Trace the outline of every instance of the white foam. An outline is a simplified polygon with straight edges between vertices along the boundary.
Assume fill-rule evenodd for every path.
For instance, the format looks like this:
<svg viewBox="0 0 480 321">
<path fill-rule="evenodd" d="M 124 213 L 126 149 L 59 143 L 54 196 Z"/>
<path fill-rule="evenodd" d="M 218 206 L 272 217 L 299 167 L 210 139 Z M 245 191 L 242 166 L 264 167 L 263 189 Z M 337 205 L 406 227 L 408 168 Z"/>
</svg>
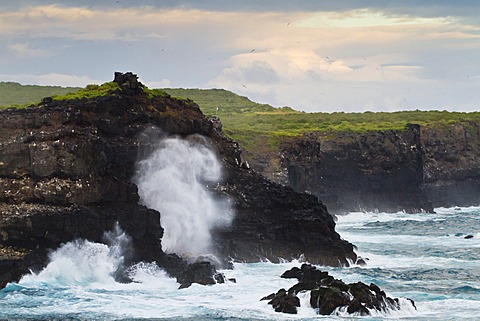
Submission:
<svg viewBox="0 0 480 321">
<path fill-rule="evenodd" d="M 114 283 L 113 274 L 116 270 L 121 259 L 121 257 L 116 256 L 112 253 L 107 245 L 89 242 L 82 240 L 77 240 L 64 245 L 50 255 L 51 262 L 38 275 L 32 274 L 24 276 L 19 283 L 28 285 L 34 282 L 42 282 L 62 286 L 85 285 L 89 283 Z"/>
</svg>

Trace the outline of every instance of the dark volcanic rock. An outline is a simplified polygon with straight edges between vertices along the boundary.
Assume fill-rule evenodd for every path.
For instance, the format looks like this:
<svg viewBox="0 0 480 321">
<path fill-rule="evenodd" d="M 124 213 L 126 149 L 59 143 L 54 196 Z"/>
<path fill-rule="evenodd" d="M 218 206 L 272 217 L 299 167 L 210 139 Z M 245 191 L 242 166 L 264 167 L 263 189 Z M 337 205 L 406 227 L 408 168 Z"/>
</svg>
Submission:
<svg viewBox="0 0 480 321">
<path fill-rule="evenodd" d="M 221 134 L 192 101 L 175 99 L 166 94 L 154 96 L 148 94 L 134 74 L 115 74 L 115 80 L 121 89 L 117 89 L 104 96 L 60 101 L 46 98 L 39 105 L 23 109 L 9 109 L 0 111 L 0 237 L 0 288 L 7 282 L 16 280 L 30 269 L 39 269 L 46 264 L 48 251 L 77 238 L 103 243 L 103 232 L 110 230 L 117 223 L 131 237 L 133 250 L 128 257 L 129 262 L 154 261 L 181 280 L 188 265 L 178 256 L 161 251 L 161 237 L 163 233 L 159 218 L 161 214 L 138 204 L 139 198 L 136 186 L 131 183 L 139 151 L 152 149 L 156 144 L 141 137 L 153 127 L 161 129 L 164 134 L 177 136 L 202 135 L 211 141 L 224 165 L 225 180 L 210 190 L 220 197 L 230 196 L 236 213 L 233 225 L 214 232 L 214 247 L 224 260 L 231 258 L 243 261 L 256 261 L 266 258 L 276 261 L 281 257 L 289 259 L 303 254 L 312 262 L 334 265 L 348 264 L 348 259 L 355 261 L 356 256 L 351 244 L 341 239 L 334 229 L 335 224 L 324 206 L 311 195 L 297 193 L 290 189 L 269 181 L 256 172 L 248 170 L 238 145 Z"/>
<path fill-rule="evenodd" d="M 210 285 L 218 283 L 225 283 L 225 278 L 223 274 L 217 272 L 215 266 L 208 262 L 196 262 L 189 265 L 181 278 L 180 283 L 180 289 L 189 287 L 192 283 L 196 283 L 204 285 Z"/>
<path fill-rule="evenodd" d="M 274 308 L 276 312 L 280 312 L 292 314 L 297 314 L 297 307 L 300 307 L 300 302 L 299 298 L 292 294 L 286 292 L 285 289 L 280 289 L 276 294 L 272 294 L 263 299 L 271 299 L 268 303 Z"/>
<path fill-rule="evenodd" d="M 289 260 L 303 256 L 307 261 L 318 264 L 334 266 L 348 266 L 350 261 L 355 262 L 356 258 L 352 244 L 341 239 L 339 234 L 335 232 L 335 222 L 323 204 L 314 195 L 295 193 L 291 188 L 273 183 L 254 171 L 246 171 L 238 167 L 227 166 L 226 177 L 223 183 L 217 186 L 217 190 L 229 195 L 234 202 L 235 217 L 231 227 L 215 231 L 215 240 L 222 240 L 216 243 L 218 253 L 224 256 L 229 256 L 235 260 L 247 262 L 254 262 L 266 258 L 273 262 L 279 262 L 282 258 Z"/>
<path fill-rule="evenodd" d="M 310 291 L 310 306 L 315 309 L 322 315 L 329 315 L 337 311 L 345 311 L 349 313 L 363 316 L 371 314 L 371 311 L 386 312 L 400 309 L 399 300 L 387 297 L 384 291 L 374 284 L 367 285 L 361 282 L 347 284 L 328 275 L 328 273 L 317 270 L 313 265 L 305 264 L 300 268 L 293 268 L 285 272 L 281 277 L 288 278 L 297 278 L 299 282 L 287 291 L 281 289 L 276 293 L 263 298 L 260 300 L 271 300 L 268 304 L 272 304 L 277 312 L 296 313 L 296 307 L 300 306 L 299 301 L 296 295 L 300 292 Z M 414 308 L 415 304 L 412 300 L 408 299 Z M 298 305 L 293 305 L 292 302 L 298 302 Z"/>
<path fill-rule="evenodd" d="M 341 214 L 345 212 L 363 210 L 371 211 L 375 210 L 393 212 L 404 210 L 408 212 L 431 211 L 435 207 L 470 206 L 478 205 L 480 201 L 480 124 L 463 122 L 446 126 L 438 124 L 427 127 L 407 123 L 405 130 L 374 131 L 365 133 L 338 133 L 332 134 L 306 133 L 302 137 L 286 141 L 278 149 L 267 155 L 262 155 L 250 160 L 253 168 L 277 182 L 291 186 L 298 191 L 307 191 L 319 197 L 332 213 Z"/>
<path fill-rule="evenodd" d="M 291 269 L 284 272 L 281 276 L 283 278 L 297 278 L 298 282 L 311 283 L 309 282 L 317 283 L 321 282 L 324 278 L 329 277 L 328 272 L 324 272 L 319 270 L 314 266 L 310 264 L 302 264 L 300 268 L 294 267 Z"/>
<path fill-rule="evenodd" d="M 377 210 L 392 212 L 402 211 L 415 212 L 424 211 L 431 212 L 433 209 L 422 189 L 423 179 L 423 157 L 419 126 L 410 124 L 403 130 L 371 132 L 363 134 L 343 134 L 332 138 L 326 135 L 318 134 L 307 134 L 293 142 L 284 145 L 282 153 L 282 166 L 288 170 L 288 182 L 296 191 L 308 191 L 321 199 L 332 213 L 364 210 L 371 211 Z"/>
<path fill-rule="evenodd" d="M 476 123 L 472 123 L 468 125 L 454 124 L 447 127 L 431 128 L 422 128 L 421 132 L 422 138 L 422 146 L 425 153 L 425 163 L 424 167 L 425 177 L 425 191 L 432 203 L 436 207 L 469 206 L 477 206 L 480 202 L 480 124 Z"/>
</svg>

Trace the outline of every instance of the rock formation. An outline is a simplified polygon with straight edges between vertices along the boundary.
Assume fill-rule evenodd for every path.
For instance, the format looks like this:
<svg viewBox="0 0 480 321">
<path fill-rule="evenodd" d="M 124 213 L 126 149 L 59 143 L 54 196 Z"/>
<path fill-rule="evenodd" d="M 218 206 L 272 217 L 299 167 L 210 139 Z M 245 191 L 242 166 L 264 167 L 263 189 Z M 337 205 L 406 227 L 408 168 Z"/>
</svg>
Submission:
<svg viewBox="0 0 480 321">
<path fill-rule="evenodd" d="M 393 299 L 387 296 L 377 285 L 373 284 L 367 285 L 361 282 L 347 284 L 342 281 L 329 276 L 327 272 L 323 272 L 308 264 L 304 264 L 299 268 L 295 267 L 285 272 L 281 277 L 284 278 L 296 278 L 299 282 L 293 286 L 288 290 L 282 289 L 263 298 L 260 300 L 269 300 L 268 304 L 272 305 L 276 312 L 280 312 L 293 314 L 297 314 L 297 307 L 300 307 L 300 301 L 296 295 L 300 292 L 306 292 L 310 291 L 310 306 L 318 311 L 318 314 L 325 315 L 329 315 L 335 312 L 345 312 L 363 316 L 370 315 L 372 311 L 388 313 L 390 311 L 400 310 L 401 306 L 398 299 Z M 406 299 L 411 304 L 414 309 L 415 305 L 412 300 Z"/>
<path fill-rule="evenodd" d="M 480 125 L 472 123 L 467 126 L 460 124 L 453 124 L 447 127 L 431 128 L 421 128 L 422 146 L 425 153 L 424 170 L 424 187 L 426 194 L 435 207 L 470 206 L 478 206 L 480 201 Z"/>
<path fill-rule="evenodd" d="M 253 168 L 274 181 L 291 187 L 298 191 L 307 191 L 317 196 L 327 207 L 330 212 L 340 214 L 351 211 L 383 211 L 390 212 L 405 211 L 409 212 L 432 211 L 433 207 L 478 206 L 480 201 L 480 125 L 476 123 L 465 124 L 455 123 L 447 126 L 441 125 L 427 127 L 411 124 L 406 125 L 404 130 L 375 131 L 364 133 L 336 133 L 332 134 L 306 133 L 301 137 L 284 142 L 275 153 L 262 155 L 249 160 Z"/>
<path fill-rule="evenodd" d="M 327 206 L 330 212 L 338 213 L 363 210 L 372 211 L 376 210 L 393 212 L 405 210 L 411 212 L 427 211 L 431 213 L 433 209 L 423 190 L 423 153 L 420 138 L 420 129 L 418 125 L 408 124 L 404 130 L 392 131 L 382 131 L 363 134 L 342 134 L 332 137 L 319 134 L 307 134 L 296 140 L 283 146 L 282 155 L 282 163 L 288 174 L 288 182 L 296 191 L 307 191 L 319 197 Z"/>
<path fill-rule="evenodd" d="M 282 257 L 288 259 L 304 254 L 308 261 L 333 265 L 348 264 L 349 260 L 355 261 L 356 256 L 350 243 L 341 239 L 334 229 L 335 225 L 326 208 L 311 195 L 295 193 L 292 189 L 270 182 L 249 168 L 241 158 L 241 151 L 236 143 L 224 137 L 202 113 L 197 105 L 189 100 L 175 99 L 166 94 L 150 95 L 138 81 L 136 75 L 116 73 L 115 78 L 119 88 L 103 96 L 66 100 L 44 99 L 39 105 L 21 109 L 0 110 L 0 271 L 0 287 L 33 269 L 37 270 L 46 264 L 48 251 L 76 238 L 102 242 L 103 232 L 111 229 L 116 222 L 131 236 L 133 249 L 129 258 L 131 262 L 142 261 L 155 261 L 173 275 L 181 278 L 187 268 L 186 263 L 176 255 L 167 255 L 161 249 L 162 228 L 160 224 L 160 213 L 140 205 L 136 186 L 131 182 L 139 149 L 148 148 L 140 136 L 147 128 L 156 127 L 171 135 L 185 136 L 199 134 L 210 139 L 224 165 L 226 178 L 212 189 L 212 193 L 231 196 L 236 215 L 231 226 L 215 232 L 214 240 L 216 251 L 226 259 L 231 258 L 244 261 L 257 261 L 266 257 L 275 261 Z"/>
</svg>

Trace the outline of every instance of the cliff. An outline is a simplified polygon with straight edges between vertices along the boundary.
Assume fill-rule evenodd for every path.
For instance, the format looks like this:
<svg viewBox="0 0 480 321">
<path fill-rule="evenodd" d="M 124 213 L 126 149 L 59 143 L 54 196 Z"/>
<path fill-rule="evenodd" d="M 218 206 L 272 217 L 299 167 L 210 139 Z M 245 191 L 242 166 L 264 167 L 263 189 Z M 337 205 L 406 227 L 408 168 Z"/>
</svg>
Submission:
<svg viewBox="0 0 480 321">
<path fill-rule="evenodd" d="M 309 133 L 283 143 L 278 150 L 270 155 L 262 155 L 251 160 L 252 166 L 271 179 L 280 183 L 292 186 L 296 191 L 307 191 L 319 197 L 331 213 L 339 213 L 362 210 L 394 212 L 398 211 L 417 212 L 422 211 L 431 212 L 433 207 L 476 206 L 480 205 L 480 124 L 473 122 L 468 123 L 456 123 L 446 126 L 422 126 L 410 124 L 403 130 L 374 131 L 365 133 L 333 133 L 329 135 L 318 133 Z"/>
<path fill-rule="evenodd" d="M 196 104 L 190 100 L 176 99 L 164 93 L 155 95 L 145 89 L 135 75 L 116 73 L 114 88 L 104 95 L 63 100 L 46 98 L 39 105 L 21 109 L 8 109 L 0 111 L 0 271 L 0 286 L 45 265 L 49 251 L 66 242 L 79 238 L 102 243 L 103 232 L 111 229 L 117 221 L 132 239 L 132 248 L 128 262 L 155 261 L 174 275 L 185 265 L 177 256 L 164 254 L 161 247 L 162 228 L 160 224 L 160 213 L 140 205 L 137 187 L 131 182 L 139 151 L 150 147 L 141 137 L 145 130 L 154 126 L 171 135 L 187 136 L 198 134 L 210 140 L 223 164 L 226 178 L 210 192 L 231 197 L 236 217 L 231 225 L 214 232 L 214 247 L 223 257 L 252 262 L 265 258 L 277 261 L 280 257 L 288 259 L 304 254 L 309 262 L 335 265 L 344 264 L 356 259 L 352 244 L 341 239 L 334 229 L 335 225 L 326 208 L 311 195 L 296 193 L 290 188 L 271 182 L 245 166 L 241 158 L 241 151 L 236 143 L 224 137 L 202 113 Z"/>
<path fill-rule="evenodd" d="M 480 123 L 471 122 L 467 124 L 462 124 L 458 123 L 443 127 L 437 128 L 421 128 L 422 146 L 425 153 L 424 170 L 424 189 L 428 198 L 435 207 L 468 206 L 478 206 L 480 203 Z"/>
<path fill-rule="evenodd" d="M 400 130 L 369 132 L 364 134 L 346 133 L 336 135 L 308 134 L 282 146 L 282 166 L 286 169 L 289 184 L 296 190 L 307 191 L 319 197 L 331 212 L 337 213 L 362 210 L 373 211 L 377 210 L 393 212 L 405 210 L 410 212 L 427 211 L 433 210 L 422 188 L 423 180 L 423 154 L 420 137 L 420 129 L 418 125 L 408 124 L 404 130 Z"/>
</svg>

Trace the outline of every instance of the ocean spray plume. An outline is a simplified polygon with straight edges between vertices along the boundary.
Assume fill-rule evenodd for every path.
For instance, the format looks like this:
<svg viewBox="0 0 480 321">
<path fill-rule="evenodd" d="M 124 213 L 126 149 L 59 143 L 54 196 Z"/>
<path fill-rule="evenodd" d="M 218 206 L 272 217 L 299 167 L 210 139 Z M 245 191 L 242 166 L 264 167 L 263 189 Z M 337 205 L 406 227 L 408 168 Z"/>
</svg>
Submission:
<svg viewBox="0 0 480 321">
<path fill-rule="evenodd" d="M 209 143 L 203 136 L 193 135 L 186 139 L 174 138 L 164 138 L 160 140 L 157 148 L 137 164 L 137 173 L 134 179 L 137 185 L 142 204 L 157 210 L 161 213 L 161 224 L 165 231 L 162 240 L 163 250 L 168 253 L 176 253 L 185 257 L 211 253 L 211 232 L 214 228 L 231 224 L 232 214 L 228 201 L 215 199 L 208 189 L 207 185 L 217 183 L 221 178 L 221 164 L 210 147 Z M 153 136 L 159 138 L 158 134 Z"/>
</svg>

